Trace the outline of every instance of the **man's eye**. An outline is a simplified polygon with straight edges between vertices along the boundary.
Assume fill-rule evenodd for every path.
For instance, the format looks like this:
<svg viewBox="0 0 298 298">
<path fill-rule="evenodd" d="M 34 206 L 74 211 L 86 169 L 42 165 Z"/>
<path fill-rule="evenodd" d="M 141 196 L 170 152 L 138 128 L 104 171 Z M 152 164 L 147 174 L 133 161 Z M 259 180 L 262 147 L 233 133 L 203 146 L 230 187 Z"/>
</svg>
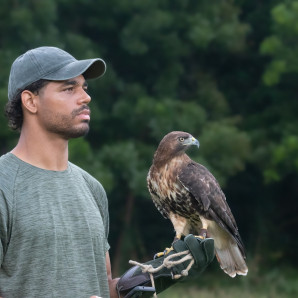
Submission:
<svg viewBox="0 0 298 298">
<path fill-rule="evenodd" d="M 68 91 L 69 92 L 73 91 L 74 88 L 73 87 L 69 87 L 69 88 L 64 89 L 64 91 Z"/>
</svg>

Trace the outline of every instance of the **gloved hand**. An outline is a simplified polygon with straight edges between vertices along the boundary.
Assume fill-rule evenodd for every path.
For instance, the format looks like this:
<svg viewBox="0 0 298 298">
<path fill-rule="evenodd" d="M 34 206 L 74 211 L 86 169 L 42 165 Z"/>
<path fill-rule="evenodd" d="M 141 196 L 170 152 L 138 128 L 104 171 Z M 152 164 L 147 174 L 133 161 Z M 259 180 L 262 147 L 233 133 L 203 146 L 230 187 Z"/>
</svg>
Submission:
<svg viewBox="0 0 298 298">
<path fill-rule="evenodd" d="M 208 238 L 203 240 L 195 237 L 189 233 L 184 239 L 175 241 L 173 244 L 173 249 L 167 254 L 145 263 L 145 265 L 152 265 L 153 268 L 156 268 L 163 264 L 165 258 L 167 258 L 171 255 L 188 250 L 194 258 L 194 263 L 188 273 L 188 277 L 182 277 L 178 279 L 174 279 L 173 277 L 182 273 L 187 267 L 192 260 L 187 260 L 170 268 L 164 268 L 153 274 L 155 286 L 155 289 L 145 287 L 152 287 L 149 273 L 143 273 L 141 268 L 138 266 L 134 266 L 122 275 L 117 284 L 117 289 L 119 297 L 138 297 L 137 293 L 142 294 L 142 297 L 151 297 L 155 290 L 157 294 L 179 281 L 184 280 L 185 278 L 197 276 L 204 271 L 214 258 L 214 239 Z M 174 261 L 178 261 L 184 257 L 184 255 L 173 258 Z M 130 291 L 135 292 L 135 296 L 128 294 Z M 144 291 L 148 289 L 148 293 Z"/>
</svg>

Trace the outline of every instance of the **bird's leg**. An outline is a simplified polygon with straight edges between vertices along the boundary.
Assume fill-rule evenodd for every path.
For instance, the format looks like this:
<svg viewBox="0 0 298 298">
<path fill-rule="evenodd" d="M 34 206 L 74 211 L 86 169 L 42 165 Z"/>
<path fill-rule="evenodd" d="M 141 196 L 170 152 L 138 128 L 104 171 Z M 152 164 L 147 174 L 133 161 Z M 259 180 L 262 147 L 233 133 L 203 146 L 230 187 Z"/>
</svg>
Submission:
<svg viewBox="0 0 298 298">
<path fill-rule="evenodd" d="M 176 233 L 176 235 L 174 239 L 174 242 L 181 239 L 182 235 L 184 235 L 189 234 L 185 231 L 187 231 L 188 223 L 187 219 L 171 212 L 169 213 L 169 217 L 172 223 Z"/>
<path fill-rule="evenodd" d="M 201 239 L 206 239 L 207 237 L 207 236 L 208 220 L 206 220 L 202 217 L 200 215 L 201 224 L 202 222 L 202 227 L 200 228 L 200 232 L 198 236 L 195 236 Z"/>
<path fill-rule="evenodd" d="M 182 235 L 184 235 L 188 234 L 188 224 L 187 219 L 171 212 L 170 211 L 169 217 L 174 227 L 176 234 L 173 242 L 174 242 L 181 239 Z M 156 254 L 155 254 L 154 258 L 164 256 L 166 255 L 173 250 L 173 249 L 172 245 L 170 248 L 165 248 L 165 250 Z"/>
<path fill-rule="evenodd" d="M 200 231 L 199 235 L 197 237 L 201 239 L 206 239 L 207 237 L 207 229 L 201 228 Z"/>
</svg>

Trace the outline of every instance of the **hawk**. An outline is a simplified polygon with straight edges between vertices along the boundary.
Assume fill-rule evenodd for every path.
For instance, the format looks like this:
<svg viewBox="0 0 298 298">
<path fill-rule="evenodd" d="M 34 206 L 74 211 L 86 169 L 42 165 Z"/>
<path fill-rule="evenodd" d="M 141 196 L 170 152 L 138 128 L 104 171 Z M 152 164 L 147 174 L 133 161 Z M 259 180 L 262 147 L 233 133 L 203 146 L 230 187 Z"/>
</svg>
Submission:
<svg viewBox="0 0 298 298">
<path fill-rule="evenodd" d="M 190 146 L 195 145 L 199 148 L 199 141 L 187 132 L 175 131 L 166 135 L 161 141 L 154 155 L 152 164 L 147 177 L 147 185 L 153 201 L 157 208 L 164 217 L 170 219 L 174 227 L 176 234 L 175 238 L 179 239 L 184 235 L 192 233 L 202 238 L 210 237 L 214 238 L 215 252 L 218 262 L 225 273 L 232 277 L 239 275 L 247 275 L 248 269 L 245 260 L 245 249 L 239 233 L 237 225 L 233 215 L 228 205 L 224 194 L 215 178 L 206 167 L 190 159 L 185 152 Z"/>
</svg>

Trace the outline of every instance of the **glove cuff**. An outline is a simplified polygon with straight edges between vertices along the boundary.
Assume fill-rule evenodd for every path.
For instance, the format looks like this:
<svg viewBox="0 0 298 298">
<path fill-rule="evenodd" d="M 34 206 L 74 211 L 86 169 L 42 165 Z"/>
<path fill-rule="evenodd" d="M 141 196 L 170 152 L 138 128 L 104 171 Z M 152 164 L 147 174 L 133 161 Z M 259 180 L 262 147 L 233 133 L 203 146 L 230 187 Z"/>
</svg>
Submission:
<svg viewBox="0 0 298 298">
<path fill-rule="evenodd" d="M 150 274 L 142 271 L 142 269 L 138 266 L 134 266 L 131 268 L 122 275 L 117 284 L 116 287 L 119 297 L 125 295 L 130 291 L 136 287 L 139 286 L 152 287 L 151 281 Z M 156 293 L 159 293 L 173 284 L 177 282 L 177 280 L 172 279 L 173 275 L 172 270 L 167 268 L 163 268 L 154 274 L 153 275 L 155 286 Z M 144 265 L 150 265 L 154 268 L 160 267 L 164 260 L 164 256 L 159 258 L 155 259 L 145 263 Z"/>
<path fill-rule="evenodd" d="M 196 276 L 205 270 L 205 269 L 212 260 L 214 256 L 214 243 L 213 239 L 209 239 L 199 240 L 192 235 L 188 235 L 182 240 L 175 241 L 173 244 L 173 250 L 166 255 L 142 264 L 134 262 L 136 265 L 123 274 L 119 280 L 116 287 L 119 297 L 126 294 L 137 287 L 147 287 L 153 286 L 151 283 L 151 273 L 153 276 L 156 293 L 159 293 L 177 282 L 185 279 L 184 275 Z M 143 272 L 141 267 L 154 273 Z M 127 297 L 131 297 L 128 293 Z"/>
</svg>

